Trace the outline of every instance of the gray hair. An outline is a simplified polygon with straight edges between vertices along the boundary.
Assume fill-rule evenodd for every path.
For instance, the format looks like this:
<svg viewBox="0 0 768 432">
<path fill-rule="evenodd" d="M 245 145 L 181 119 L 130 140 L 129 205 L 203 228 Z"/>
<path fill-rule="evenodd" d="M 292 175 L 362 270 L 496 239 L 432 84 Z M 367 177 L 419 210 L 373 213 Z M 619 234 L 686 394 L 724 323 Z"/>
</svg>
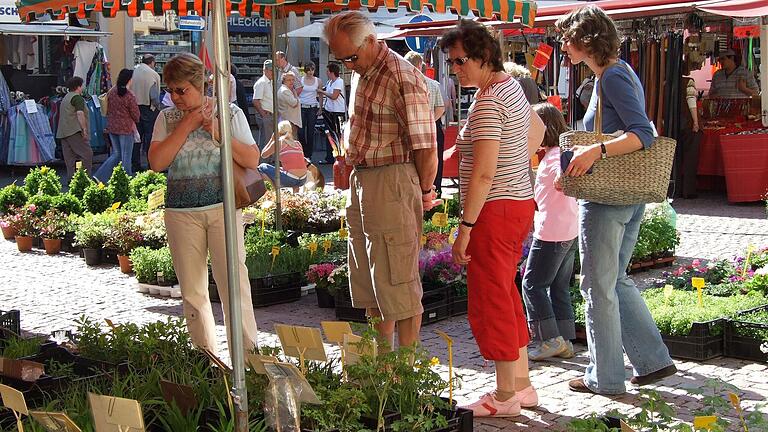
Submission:
<svg viewBox="0 0 768 432">
<path fill-rule="evenodd" d="M 506 73 L 517 79 L 531 77 L 531 74 L 529 69 L 523 66 L 513 62 L 505 62 L 503 65 Z"/>
<path fill-rule="evenodd" d="M 337 34 L 342 33 L 346 34 L 355 45 L 361 45 L 367 36 L 376 35 L 375 26 L 369 18 L 360 12 L 356 11 L 346 11 L 331 18 L 324 24 L 323 31 L 323 39 L 327 42 L 333 39 Z"/>
<path fill-rule="evenodd" d="M 283 74 L 281 78 L 281 83 L 284 83 L 286 78 L 288 77 L 292 77 L 295 79 L 297 78 L 295 74 L 293 72 L 289 71 Z"/>
<path fill-rule="evenodd" d="M 421 67 L 423 63 L 423 59 L 422 55 L 416 52 L 412 51 L 410 51 L 404 56 L 405 60 L 412 64 L 414 67 L 419 68 Z"/>
</svg>

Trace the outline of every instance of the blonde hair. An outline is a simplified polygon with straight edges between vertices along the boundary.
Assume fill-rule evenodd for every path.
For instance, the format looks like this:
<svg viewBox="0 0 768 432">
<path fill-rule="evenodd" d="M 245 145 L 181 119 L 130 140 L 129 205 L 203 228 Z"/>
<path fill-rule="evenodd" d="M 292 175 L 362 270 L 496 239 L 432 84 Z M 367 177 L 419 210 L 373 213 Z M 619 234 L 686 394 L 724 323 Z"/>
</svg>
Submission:
<svg viewBox="0 0 768 432">
<path fill-rule="evenodd" d="M 281 138 L 283 137 L 287 137 L 288 138 L 293 139 L 292 132 L 293 134 L 293 129 L 292 125 L 289 121 L 283 120 L 278 123 L 278 133 Z"/>
<path fill-rule="evenodd" d="M 297 78 L 295 74 L 293 72 L 289 71 L 284 73 L 281 78 L 281 83 L 285 84 L 285 79 L 288 77 L 292 77 L 295 79 Z"/>
<path fill-rule="evenodd" d="M 363 44 L 365 38 L 376 35 L 375 27 L 372 21 L 368 17 L 357 11 L 346 11 L 331 18 L 326 22 L 323 28 L 323 39 L 327 42 L 331 40 L 339 33 L 344 33 L 349 37 L 353 44 L 358 46 Z"/>
<path fill-rule="evenodd" d="M 176 55 L 167 62 L 163 69 L 163 79 L 166 84 L 188 81 L 193 86 L 198 89 L 203 89 L 205 81 L 205 77 L 204 64 L 196 55 L 184 52 Z"/>
<path fill-rule="evenodd" d="M 525 67 L 521 65 L 517 64 L 513 62 L 505 62 L 503 65 L 506 73 L 517 79 L 522 78 L 526 78 L 531 77 L 530 71 Z"/>
<path fill-rule="evenodd" d="M 413 51 L 409 51 L 405 56 L 405 60 L 412 64 L 414 66 L 418 68 L 423 64 L 423 59 L 422 55 L 418 53 Z"/>
</svg>

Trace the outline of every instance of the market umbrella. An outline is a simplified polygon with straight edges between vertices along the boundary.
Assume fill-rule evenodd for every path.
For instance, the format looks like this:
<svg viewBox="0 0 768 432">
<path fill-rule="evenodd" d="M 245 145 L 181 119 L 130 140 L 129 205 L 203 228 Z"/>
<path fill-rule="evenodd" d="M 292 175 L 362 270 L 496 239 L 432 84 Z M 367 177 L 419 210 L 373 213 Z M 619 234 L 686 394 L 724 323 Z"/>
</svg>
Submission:
<svg viewBox="0 0 768 432">
<path fill-rule="evenodd" d="M 222 185 L 224 193 L 225 234 L 227 257 L 228 287 L 231 299 L 228 316 L 230 322 L 233 372 L 232 398 L 235 406 L 236 432 L 246 432 L 248 425 L 248 408 L 245 382 L 239 277 L 235 277 L 238 273 L 235 206 L 231 138 L 230 112 L 228 100 L 229 82 L 229 60 L 230 56 L 226 15 L 234 12 L 247 16 L 256 13 L 267 19 L 291 11 L 301 13 L 305 11 L 324 12 L 385 6 L 391 10 L 403 5 L 414 11 L 421 11 L 425 6 L 434 11 L 442 13 L 449 11 L 464 16 L 471 12 L 478 16 L 508 21 L 518 17 L 525 26 L 532 26 L 537 6 L 533 0 L 410 0 L 406 1 L 380 0 L 243 0 L 235 1 L 221 0 L 89 0 L 18 0 L 19 16 L 25 22 L 47 13 L 60 18 L 71 13 L 83 17 L 90 12 L 99 12 L 108 17 L 115 17 L 119 11 L 124 11 L 130 16 L 139 16 L 144 9 L 160 16 L 169 10 L 176 11 L 179 15 L 196 14 L 204 16 L 211 12 L 212 18 L 212 35 L 214 51 L 214 80 L 218 111 L 221 143 Z M 275 58 L 277 32 L 273 21 L 272 30 L 272 58 Z M 279 176 L 276 176 L 275 187 L 279 229 Z M 273 79 L 273 96 L 276 103 L 277 83 Z M 275 153 L 276 167 L 279 171 L 279 148 Z M 272 63 L 276 78 L 276 62 Z M 274 115 L 276 132 L 278 117 Z"/>
</svg>

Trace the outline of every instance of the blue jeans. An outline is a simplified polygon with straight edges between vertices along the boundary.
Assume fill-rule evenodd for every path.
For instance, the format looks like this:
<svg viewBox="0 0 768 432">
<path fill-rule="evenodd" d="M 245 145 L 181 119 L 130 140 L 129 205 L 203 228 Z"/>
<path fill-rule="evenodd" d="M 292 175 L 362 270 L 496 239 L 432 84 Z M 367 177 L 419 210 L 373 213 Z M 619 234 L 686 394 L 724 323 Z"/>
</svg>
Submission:
<svg viewBox="0 0 768 432">
<path fill-rule="evenodd" d="M 579 239 L 583 279 L 580 287 L 585 300 L 586 328 L 590 359 L 583 381 L 592 391 L 605 394 L 620 394 L 625 392 L 625 373 L 623 351 L 627 354 L 635 375 L 640 376 L 654 372 L 673 364 L 659 331 L 633 280 L 628 277 L 626 272 L 637 238 L 645 204 L 617 206 L 605 205 L 579 200 Z"/>
<path fill-rule="evenodd" d="M 299 128 L 299 136 L 298 138 L 302 145 L 305 158 L 310 158 L 311 160 L 314 151 L 315 137 L 315 123 L 316 125 L 318 107 L 311 107 L 307 108 L 303 107 L 301 109 L 302 128 Z"/>
<path fill-rule="evenodd" d="M 94 175 L 101 182 L 106 183 L 109 179 L 115 167 L 121 163 L 128 175 L 131 176 L 133 172 L 132 167 L 132 156 L 134 145 L 134 134 L 125 135 L 109 133 L 112 145 L 109 157 L 101 165 Z"/>
<path fill-rule="evenodd" d="M 281 170 L 280 175 L 280 187 L 299 187 L 305 184 L 307 179 L 306 173 L 301 179 L 297 179 L 288 175 L 287 173 Z M 259 172 L 268 176 L 274 185 L 276 170 L 273 165 L 265 163 L 259 164 L 258 170 Z"/>
<path fill-rule="evenodd" d="M 525 274 L 523 278 L 523 297 L 526 306 L 529 329 L 533 340 L 541 341 L 561 336 L 566 340 L 575 339 L 575 330 L 573 309 L 569 289 L 573 269 L 575 253 L 578 247 L 576 238 L 567 241 L 557 242 L 544 241 L 534 238 L 528 256 Z"/>
</svg>

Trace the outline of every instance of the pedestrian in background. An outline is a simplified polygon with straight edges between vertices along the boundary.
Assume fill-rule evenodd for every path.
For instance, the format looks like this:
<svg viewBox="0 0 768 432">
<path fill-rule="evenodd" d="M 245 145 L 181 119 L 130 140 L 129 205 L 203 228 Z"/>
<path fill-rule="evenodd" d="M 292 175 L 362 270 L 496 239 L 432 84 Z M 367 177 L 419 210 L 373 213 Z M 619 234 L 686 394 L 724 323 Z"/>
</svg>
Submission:
<svg viewBox="0 0 768 432">
<path fill-rule="evenodd" d="M 132 164 L 132 157 L 135 140 L 137 133 L 137 124 L 140 120 L 140 111 L 134 94 L 128 89 L 134 72 L 129 69 L 124 69 L 119 72 L 116 86 L 107 93 L 107 119 L 106 130 L 109 134 L 111 146 L 110 155 L 99 168 L 94 175 L 97 179 L 105 183 L 109 180 L 113 170 L 118 164 L 122 164 L 123 168 L 129 176 L 133 175 Z"/>
<path fill-rule="evenodd" d="M 533 341 L 528 348 L 528 357 L 534 361 L 557 356 L 569 359 L 575 355 L 571 340 L 575 338 L 574 317 L 570 294 L 570 284 L 578 242 L 578 207 L 575 199 L 567 196 L 555 187 L 555 181 L 561 174 L 559 135 L 569 130 L 562 113 L 551 103 L 533 104 L 533 109 L 545 123 L 546 129 L 542 146 L 546 152 L 538 166 L 535 180 L 534 195 L 537 210 L 534 216 L 534 233 L 523 279 L 523 296 L 526 306 L 529 330 Z"/>
<path fill-rule="evenodd" d="M 282 78 L 284 74 L 289 72 L 293 73 L 296 79 L 294 83 L 296 85 L 292 88 L 295 90 L 299 88 L 298 78 L 301 76 L 299 70 L 294 66 L 288 62 L 286 55 L 283 51 L 276 51 L 276 58 L 278 69 L 278 75 L 277 80 L 282 83 Z"/>
<path fill-rule="evenodd" d="M 504 71 L 519 82 L 524 92 L 527 101 L 532 105 L 539 102 L 540 98 L 540 93 L 539 88 L 535 81 L 532 77 L 529 69 L 523 66 L 510 61 L 504 63 Z"/>
<path fill-rule="evenodd" d="M 477 401 L 467 406 L 477 417 L 521 415 L 521 408 L 538 406 L 538 397 L 529 377 L 527 350 L 529 336 L 522 301 L 515 279 L 524 241 L 530 232 L 535 207 L 529 171 L 532 150 L 539 147 L 544 134 L 544 125 L 527 102 L 520 84 L 504 72 L 498 38 L 483 24 L 469 20 L 461 20 L 457 27 L 444 33 L 440 46 L 448 55 L 448 62 L 462 87 L 478 88 L 468 114 L 467 121 L 459 133 L 456 144 L 462 156 L 460 167 L 460 193 L 462 209 L 462 219 L 452 250 L 454 262 L 467 266 L 468 304 L 468 319 L 482 357 L 495 363 L 497 388 L 485 394 Z"/>
<path fill-rule="evenodd" d="M 141 62 L 134 69 L 131 86 L 131 90 L 136 98 L 140 113 L 140 120 L 138 126 L 138 131 L 141 138 L 141 145 L 134 146 L 132 152 L 132 164 L 133 172 L 139 172 L 144 168 L 143 159 L 148 152 L 149 147 L 152 140 L 152 133 L 157 116 L 162 106 L 160 97 L 161 83 L 160 76 L 155 70 L 155 57 L 151 54 L 143 54 Z"/>
<path fill-rule="evenodd" d="M 163 77 L 175 106 L 162 111 L 156 123 L 149 158 L 151 169 L 158 172 L 168 170 L 164 217 L 168 241 L 175 271 L 181 286 L 184 314 L 192 341 L 196 346 L 217 352 L 215 321 L 208 291 L 208 257 L 221 301 L 229 341 L 232 341 L 230 323 L 226 316 L 230 299 L 228 289 L 220 147 L 217 119 L 214 113 L 215 99 L 204 96 L 205 67 L 198 57 L 189 53 L 181 53 L 170 59 L 163 69 Z M 240 286 L 244 348 L 246 353 L 257 348 L 257 331 L 245 258 L 243 223 L 241 210 L 236 210 L 237 267 Z M 234 161 L 246 168 L 257 169 L 260 153 L 252 135 L 245 114 L 234 104 L 230 104 L 232 133 L 232 153 Z"/>
<path fill-rule="evenodd" d="M 569 381 L 569 388 L 576 392 L 607 394 L 622 394 L 626 391 L 624 357 L 625 352 L 634 369 L 633 384 L 646 385 L 672 375 L 677 371 L 648 308 L 634 282 L 626 273 L 637 239 L 645 204 L 609 205 L 579 200 L 579 240 L 582 274 L 581 291 L 585 299 L 585 317 L 590 360 L 583 377 Z M 644 95 L 641 82 L 630 66 L 618 58 L 620 41 L 615 23 L 599 7 L 590 5 L 576 9 L 557 20 L 556 25 L 562 39 L 562 48 L 574 66 L 585 62 L 597 77 L 591 102 L 584 119 L 584 127 L 593 131 L 598 104 L 602 104 L 602 132 L 608 134 L 621 130 L 624 134 L 604 142 L 575 148 L 570 162 L 563 176 L 580 176 L 586 174 L 596 160 L 643 150 L 653 144 L 654 132 L 646 113 Z"/>
<path fill-rule="evenodd" d="M 301 109 L 299 100 L 295 93 L 294 86 L 297 76 L 291 72 L 287 72 L 282 75 L 281 87 L 278 90 L 278 103 L 277 103 L 279 118 L 282 122 L 284 120 L 290 122 L 293 128 L 292 135 L 294 138 L 298 133 L 298 128 L 302 126 Z"/>
<path fill-rule="evenodd" d="M 423 64 L 423 57 L 415 52 L 411 51 L 404 56 L 421 74 L 427 86 L 429 94 L 429 103 L 434 115 L 436 127 L 437 157 L 438 168 L 434 184 L 438 197 L 441 193 L 443 163 L 444 141 L 444 135 L 442 117 L 445 112 L 445 108 L 442 94 L 440 88 L 440 84 L 436 81 L 424 75 L 422 70 Z"/>
<path fill-rule="evenodd" d="M 418 71 L 383 42 L 377 41 L 374 24 L 362 13 L 355 11 L 337 14 L 326 22 L 323 33 L 332 53 L 354 72 L 352 79 L 350 127 L 346 163 L 355 166 L 350 178 L 350 195 L 346 208 L 349 230 L 348 253 L 350 291 L 354 307 L 367 309 L 368 316 L 382 318 L 375 326 L 384 347 L 394 347 L 394 334 L 397 326 L 399 346 L 404 347 L 418 344 L 422 312 L 422 289 L 418 266 L 418 258 L 424 210 L 434 205 L 433 184 L 437 167 L 434 120 L 428 101 L 427 88 Z"/>
<path fill-rule="evenodd" d="M 301 79 L 301 84 L 298 90 L 301 107 L 301 121 L 302 127 L 300 128 L 298 138 L 302 145 L 305 158 L 311 159 L 314 150 L 315 134 L 315 127 L 319 105 L 318 96 L 318 89 L 320 85 L 320 80 L 315 75 L 315 64 L 312 62 L 307 62 L 304 67 L 305 74 Z"/>
<path fill-rule="evenodd" d="M 340 69 L 339 64 L 329 63 L 327 69 L 328 81 L 324 87 L 318 90 L 318 94 L 324 97 L 324 104 L 321 104 L 323 117 L 327 128 L 334 136 L 337 141 L 337 146 L 341 142 L 342 134 L 342 124 L 346 118 L 346 108 L 344 82 L 339 75 Z M 334 157 L 330 143 L 326 143 L 326 152 L 325 163 L 334 163 Z"/>
<path fill-rule="evenodd" d="M 272 61 L 268 59 L 263 62 L 263 75 L 254 83 L 253 90 L 253 104 L 256 110 L 255 120 L 259 130 L 259 145 L 264 147 L 272 135 L 274 126 L 273 121 L 273 95 L 272 80 L 273 76 L 272 65 Z"/>
<path fill-rule="evenodd" d="M 83 79 L 75 76 L 67 81 L 68 92 L 61 101 L 60 106 L 59 120 L 56 137 L 61 140 L 63 157 L 65 162 L 68 180 L 72 178 L 75 171 L 76 161 L 81 161 L 83 169 L 91 176 L 92 170 L 93 151 L 90 145 L 90 132 L 85 101 L 82 96 L 83 86 Z"/>
</svg>

